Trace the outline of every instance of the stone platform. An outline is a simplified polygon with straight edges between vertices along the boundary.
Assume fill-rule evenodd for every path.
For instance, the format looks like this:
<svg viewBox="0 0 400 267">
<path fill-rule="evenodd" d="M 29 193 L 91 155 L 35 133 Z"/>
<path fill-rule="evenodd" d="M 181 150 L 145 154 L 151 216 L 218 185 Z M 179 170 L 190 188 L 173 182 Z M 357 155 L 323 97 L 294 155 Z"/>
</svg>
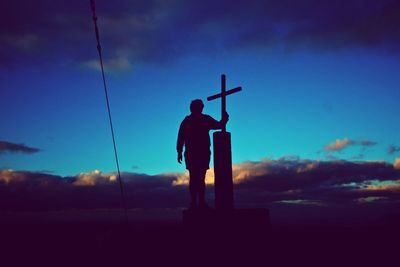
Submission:
<svg viewBox="0 0 400 267">
<path fill-rule="evenodd" d="M 269 210 L 264 208 L 256 208 L 252 209 L 233 209 L 227 210 L 205 209 L 189 209 L 183 210 L 183 222 L 185 226 L 189 226 L 198 225 L 204 227 L 216 227 L 220 228 L 231 227 L 241 227 L 246 226 L 258 228 L 268 228 L 270 225 L 270 221 Z"/>
</svg>

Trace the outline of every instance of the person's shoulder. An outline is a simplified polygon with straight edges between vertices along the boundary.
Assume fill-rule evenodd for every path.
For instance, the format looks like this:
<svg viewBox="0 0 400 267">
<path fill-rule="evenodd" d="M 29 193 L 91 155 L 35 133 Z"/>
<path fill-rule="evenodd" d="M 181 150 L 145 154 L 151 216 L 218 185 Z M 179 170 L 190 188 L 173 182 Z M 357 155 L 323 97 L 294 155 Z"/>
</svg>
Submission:
<svg viewBox="0 0 400 267">
<path fill-rule="evenodd" d="M 190 113 L 189 115 L 185 116 L 183 120 L 184 121 L 190 120 L 192 116 L 191 115 Z"/>
<path fill-rule="evenodd" d="M 188 123 L 191 119 L 190 115 L 188 115 L 182 120 L 182 124 L 184 124 Z"/>
</svg>

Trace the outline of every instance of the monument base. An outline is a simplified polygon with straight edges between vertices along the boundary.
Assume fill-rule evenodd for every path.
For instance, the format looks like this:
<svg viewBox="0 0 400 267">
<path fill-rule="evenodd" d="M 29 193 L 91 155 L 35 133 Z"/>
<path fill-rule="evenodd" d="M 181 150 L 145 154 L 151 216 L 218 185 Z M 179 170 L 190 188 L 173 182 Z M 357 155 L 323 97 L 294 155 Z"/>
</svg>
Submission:
<svg viewBox="0 0 400 267">
<path fill-rule="evenodd" d="M 232 162 L 231 151 L 231 136 L 229 132 L 219 131 L 221 132 L 214 132 L 213 137 L 214 164 L 215 186 L 215 208 L 219 210 L 230 210 L 234 208 L 233 187 Z"/>
<path fill-rule="evenodd" d="M 253 209 L 241 209 L 223 210 L 209 209 L 205 210 L 199 209 L 189 209 L 183 210 L 183 222 L 185 226 L 195 226 L 197 225 L 201 227 L 224 228 L 234 228 L 239 227 L 243 228 L 244 226 L 261 229 L 259 228 L 267 229 L 270 225 L 270 221 L 269 210 L 264 208 L 255 208 Z"/>
</svg>

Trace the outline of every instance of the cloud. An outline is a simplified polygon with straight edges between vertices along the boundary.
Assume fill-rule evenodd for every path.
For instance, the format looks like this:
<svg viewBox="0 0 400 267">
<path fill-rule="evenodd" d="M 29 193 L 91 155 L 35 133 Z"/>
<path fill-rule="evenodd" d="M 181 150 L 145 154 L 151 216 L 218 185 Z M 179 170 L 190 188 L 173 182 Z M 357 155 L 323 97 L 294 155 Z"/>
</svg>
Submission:
<svg viewBox="0 0 400 267">
<path fill-rule="evenodd" d="M 333 143 L 326 145 L 324 149 L 327 151 L 340 151 L 351 145 L 354 145 L 355 143 L 354 141 L 346 138 L 344 139 L 338 139 Z"/>
<path fill-rule="evenodd" d="M 32 189 L 36 189 L 42 187 L 47 187 L 51 188 L 53 186 L 61 184 L 67 181 L 67 180 L 58 179 L 62 177 L 44 173 L 29 172 L 21 171 L 16 171 L 9 169 L 11 170 L 0 170 L 0 182 L 6 185 L 11 186 L 21 186 L 25 188 L 28 187 L 32 187 Z"/>
<path fill-rule="evenodd" d="M 400 158 L 396 158 L 394 164 L 394 168 L 396 169 L 400 169 Z"/>
<path fill-rule="evenodd" d="M 174 60 L 188 53 L 206 53 L 213 55 L 226 51 L 267 49 L 277 47 L 290 51 L 296 49 L 325 50 L 329 51 L 354 47 L 381 48 L 388 51 L 399 51 L 400 3 L 394 0 L 367 1 L 349 0 L 310 0 L 306 1 L 274 0 L 269 1 L 259 0 L 215 1 L 209 0 L 193 1 L 170 0 L 166 1 L 148 0 L 129 1 L 124 0 L 97 1 L 98 20 L 104 52 L 105 61 L 112 65 L 111 60 L 117 60 L 115 70 L 127 71 L 134 62 L 162 62 Z M 97 56 L 94 33 L 88 1 L 73 2 L 65 0 L 55 2 L 42 0 L 33 1 L 23 0 L 2 2 L 3 15 L 0 19 L 0 58 L 2 66 L 12 64 L 62 61 L 87 63 Z"/>
<path fill-rule="evenodd" d="M 0 153 L 8 152 L 13 153 L 19 152 L 22 153 L 31 154 L 36 153 L 40 151 L 40 149 L 36 148 L 29 147 L 23 144 L 18 144 L 5 141 L 0 141 Z"/>
<path fill-rule="evenodd" d="M 4 170 L 0 170 L 0 210 L 50 210 L 83 209 L 121 208 L 121 198 L 118 181 L 115 173 L 103 173 L 97 170 L 72 176 L 65 177 L 43 173 L 24 171 Z M 172 182 L 177 178 L 166 175 L 157 175 L 153 176 L 142 174 L 126 173 L 122 173 L 122 180 L 125 191 L 125 197 L 130 208 L 158 208 L 181 207 L 186 205 L 186 201 L 187 193 L 184 187 L 173 187 Z"/>
<path fill-rule="evenodd" d="M 323 204 L 318 201 L 307 200 L 301 199 L 296 199 L 292 200 L 281 200 L 276 202 L 279 203 L 288 204 L 305 205 L 321 206 L 325 206 Z"/>
<path fill-rule="evenodd" d="M 396 169 L 394 164 L 383 162 L 319 161 L 289 157 L 276 160 L 267 159 L 234 164 L 233 169 L 235 207 L 267 207 L 271 209 L 274 222 L 290 217 L 293 223 L 307 218 L 314 223 L 316 217 L 324 218 L 325 224 L 327 216 L 333 221 L 342 218 L 350 218 L 342 213 L 355 214 L 352 218 L 358 222 L 366 218 L 383 215 L 387 212 L 397 212 L 400 201 L 400 168 Z M 116 173 L 104 173 L 98 170 L 65 177 L 51 174 L 24 171 L 0 170 L 0 211 L 30 211 L 105 210 L 121 209 L 121 197 Z M 156 175 L 151 175 L 123 172 L 122 177 L 126 202 L 129 209 L 180 209 L 187 206 L 189 198 L 187 173 L 167 173 Z M 213 175 L 210 169 L 207 175 L 207 198 L 212 206 L 214 197 Z M 310 212 L 306 216 L 303 212 Z M 361 211 L 364 215 L 360 216 Z"/>
<path fill-rule="evenodd" d="M 365 155 L 363 154 L 358 154 L 356 155 L 351 157 L 351 160 L 359 160 L 363 159 Z"/>
<path fill-rule="evenodd" d="M 391 181 L 388 183 L 379 183 L 373 182 L 375 183 L 370 183 L 364 186 L 359 190 L 364 191 L 385 191 L 396 192 L 400 192 L 400 180 L 396 180 L 398 181 Z"/>
<path fill-rule="evenodd" d="M 392 145 L 388 147 L 388 152 L 389 154 L 393 154 L 399 152 L 400 152 L 400 147 L 398 146 L 397 146 Z"/>
<path fill-rule="evenodd" d="M 173 186 L 176 186 L 189 185 L 189 173 L 187 172 L 183 172 L 185 173 L 167 173 L 166 175 L 176 176 L 176 179 L 172 182 Z M 206 185 L 214 185 L 214 173 L 212 168 L 206 172 L 206 174 L 205 181 Z"/>
<path fill-rule="evenodd" d="M 377 142 L 369 140 L 363 140 L 359 142 L 360 145 L 366 147 L 373 146 L 377 144 Z"/>
<path fill-rule="evenodd" d="M 377 144 L 377 142 L 365 139 L 360 141 L 359 141 L 346 138 L 342 139 L 336 139 L 335 142 L 329 144 L 324 147 L 324 150 L 330 152 L 336 152 L 341 151 L 350 146 L 357 145 L 358 145 L 364 148 L 362 149 L 373 146 Z M 360 154 L 356 156 L 353 159 L 362 158 L 365 156 L 362 154 Z"/>
<path fill-rule="evenodd" d="M 39 44 L 39 38 L 37 35 L 33 34 L 25 33 L 26 34 L 6 35 L 0 36 L 0 42 L 15 48 L 19 50 L 28 52 L 36 48 Z"/>
<path fill-rule="evenodd" d="M 112 183 L 116 181 L 118 177 L 114 174 L 104 174 L 99 171 L 100 170 L 95 170 L 95 171 L 87 173 L 82 173 L 78 175 L 73 183 L 73 185 L 84 186 L 94 186 L 99 184 L 103 184 Z"/>
<path fill-rule="evenodd" d="M 364 198 L 360 198 L 356 200 L 358 202 L 363 204 L 365 203 L 369 203 L 379 201 L 385 200 L 388 198 L 384 197 L 362 197 Z"/>
<path fill-rule="evenodd" d="M 130 61 L 126 58 L 121 57 L 119 58 L 110 59 L 103 63 L 104 69 L 106 72 L 110 72 L 110 73 L 114 72 L 118 73 L 127 72 L 132 70 L 132 65 Z M 94 60 L 89 60 L 83 63 L 83 65 L 89 68 L 97 71 L 101 71 L 101 68 L 100 63 L 98 59 L 92 59 Z"/>
<path fill-rule="evenodd" d="M 269 190 L 274 191 L 303 190 L 309 186 L 325 185 L 329 187 L 342 186 L 343 184 L 358 183 L 374 179 L 383 180 L 395 180 L 399 178 L 399 171 L 395 170 L 392 165 L 384 162 L 363 162 L 339 161 L 326 161 L 304 160 L 300 159 L 296 160 L 282 158 L 278 160 L 266 160 L 254 162 L 247 162 L 235 165 L 234 179 L 236 178 L 237 183 L 245 184 L 258 183 L 262 182 Z M 237 182 L 239 176 L 241 179 Z"/>
</svg>

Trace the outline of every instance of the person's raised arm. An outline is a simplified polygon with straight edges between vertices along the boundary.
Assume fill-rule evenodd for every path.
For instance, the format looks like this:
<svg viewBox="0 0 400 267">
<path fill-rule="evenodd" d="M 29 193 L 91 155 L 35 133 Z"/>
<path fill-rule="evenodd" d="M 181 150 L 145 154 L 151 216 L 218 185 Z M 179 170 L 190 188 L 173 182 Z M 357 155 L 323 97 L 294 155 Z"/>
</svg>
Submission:
<svg viewBox="0 0 400 267">
<path fill-rule="evenodd" d="M 212 121 L 211 122 L 211 127 L 209 128 L 214 129 L 221 129 L 226 125 L 229 120 L 229 115 L 226 111 L 223 115 L 222 119 L 219 121 L 216 120 L 210 117 Z"/>
</svg>

